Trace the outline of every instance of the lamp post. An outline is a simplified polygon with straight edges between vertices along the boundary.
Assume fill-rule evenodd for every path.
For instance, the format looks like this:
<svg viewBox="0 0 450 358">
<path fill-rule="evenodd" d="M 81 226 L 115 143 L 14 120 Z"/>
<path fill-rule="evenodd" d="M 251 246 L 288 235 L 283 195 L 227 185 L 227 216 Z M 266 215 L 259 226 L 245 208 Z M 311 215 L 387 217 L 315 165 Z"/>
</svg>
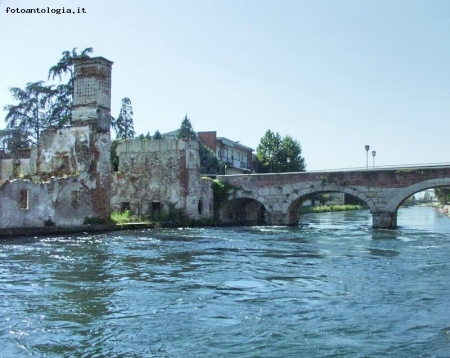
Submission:
<svg viewBox="0 0 450 358">
<path fill-rule="evenodd" d="M 375 166 L 375 161 L 376 151 L 372 151 L 373 161 L 373 170 Z"/>
<path fill-rule="evenodd" d="M 273 170 L 273 165 L 272 160 L 273 154 L 271 153 L 269 153 L 270 165 L 270 170 L 271 174 Z"/>
<path fill-rule="evenodd" d="M 291 158 L 288 157 L 287 159 L 287 163 L 288 171 L 290 171 L 290 164 Z"/>
<path fill-rule="evenodd" d="M 369 145 L 365 145 L 366 155 L 366 169 L 368 169 L 368 154 L 370 147 Z"/>
</svg>

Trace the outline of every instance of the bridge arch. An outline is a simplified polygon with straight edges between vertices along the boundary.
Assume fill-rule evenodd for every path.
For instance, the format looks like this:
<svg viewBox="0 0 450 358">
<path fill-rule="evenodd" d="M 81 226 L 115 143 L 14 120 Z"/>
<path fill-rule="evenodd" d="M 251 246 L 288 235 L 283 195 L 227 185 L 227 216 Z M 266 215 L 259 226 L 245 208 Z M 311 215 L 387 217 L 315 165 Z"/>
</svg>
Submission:
<svg viewBox="0 0 450 358">
<path fill-rule="evenodd" d="M 295 225 L 298 223 L 299 217 L 298 211 L 300 206 L 303 201 L 308 199 L 308 197 L 316 194 L 325 193 L 329 193 L 338 192 L 350 195 L 356 197 L 365 202 L 366 202 L 370 210 L 374 211 L 376 207 L 374 202 L 372 198 L 368 196 L 363 192 L 357 190 L 353 188 L 332 184 L 334 185 L 325 185 L 319 188 L 310 188 L 304 189 L 297 194 L 293 199 L 289 205 L 287 211 L 287 219 L 288 225 Z"/>
<path fill-rule="evenodd" d="M 233 198 L 231 198 L 220 207 L 220 219 L 223 224 L 230 224 L 249 225 L 264 224 L 268 223 L 268 211 L 267 213 L 268 204 L 263 197 L 252 195 L 248 195 L 241 193 L 237 193 Z"/>
<path fill-rule="evenodd" d="M 298 219 L 298 209 L 301 202 L 306 197 L 315 193 L 338 192 L 349 194 L 366 202 L 372 212 L 373 227 L 391 229 L 397 227 L 396 220 L 397 210 L 402 201 L 409 196 L 415 193 L 426 189 L 440 187 L 450 187 L 450 164 L 420 167 L 421 166 L 404 168 L 400 167 L 374 170 L 361 170 L 322 172 L 257 174 L 245 175 L 219 176 L 217 178 L 225 181 L 237 188 L 230 200 L 247 198 L 257 201 L 267 209 L 269 221 L 268 223 L 274 225 L 295 225 Z"/>
<path fill-rule="evenodd" d="M 416 183 L 412 185 L 402 189 L 395 195 L 390 199 L 386 205 L 386 211 L 391 212 L 396 214 L 399 207 L 403 201 L 412 195 L 418 192 L 428 189 L 442 187 L 450 187 L 450 178 L 441 178 L 437 179 L 433 179 L 420 182 Z"/>
<path fill-rule="evenodd" d="M 400 189 L 393 195 L 383 208 L 379 208 L 379 210 L 372 212 L 373 218 L 373 226 L 380 228 L 397 228 L 397 212 L 399 207 L 404 200 L 415 193 L 432 188 L 450 186 L 450 178 L 448 177 L 442 178 L 425 180 Z"/>
</svg>

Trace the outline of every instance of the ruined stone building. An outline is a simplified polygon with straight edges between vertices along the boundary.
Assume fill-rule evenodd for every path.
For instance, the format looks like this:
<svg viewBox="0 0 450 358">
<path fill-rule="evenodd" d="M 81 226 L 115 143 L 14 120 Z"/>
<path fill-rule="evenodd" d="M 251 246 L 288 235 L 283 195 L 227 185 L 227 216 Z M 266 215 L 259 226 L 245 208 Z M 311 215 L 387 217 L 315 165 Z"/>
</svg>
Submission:
<svg viewBox="0 0 450 358">
<path fill-rule="evenodd" d="M 218 157 L 226 166 L 226 170 L 227 174 L 249 174 L 253 172 L 253 156 L 254 158 L 253 149 L 242 144 L 238 141 L 234 141 L 224 137 L 217 137 L 217 131 L 203 131 L 198 133 L 197 131 L 198 139 Z M 179 130 L 176 130 L 162 134 L 166 140 L 172 140 L 176 138 Z"/>
<path fill-rule="evenodd" d="M 119 172 L 111 173 L 111 150 L 110 122 L 111 90 L 111 72 L 112 62 L 102 57 L 76 59 L 74 67 L 74 88 L 71 127 L 43 131 L 36 148 L 11 155 L 0 150 L 0 228 L 23 227 L 37 227 L 52 223 L 59 225 L 80 225 L 87 218 L 110 218 L 111 209 L 129 208 L 136 213 L 151 213 L 157 210 L 167 210 L 172 207 L 184 211 L 193 218 L 209 217 L 211 213 L 211 188 L 199 178 L 198 143 L 189 141 L 146 141 L 134 140 L 121 143 L 117 149 L 119 157 Z"/>
<path fill-rule="evenodd" d="M 86 217 L 107 218 L 110 214 L 111 165 L 110 160 L 110 135 L 109 126 L 110 118 L 111 62 L 101 57 L 89 59 L 80 59 L 76 61 L 74 76 L 74 90 L 72 114 L 72 124 L 69 128 L 43 130 L 39 143 L 30 152 L 28 158 L 10 157 L 4 154 L 0 164 L 0 227 L 12 227 L 43 226 L 45 221 L 50 221 L 60 225 L 71 225 L 82 224 Z"/>
<path fill-rule="evenodd" d="M 111 203 L 114 210 L 122 210 L 129 209 L 132 213 L 152 216 L 167 215 L 179 211 L 194 219 L 212 218 L 212 196 L 210 180 L 204 180 L 200 178 L 200 161 L 197 141 L 185 140 L 157 140 L 135 139 L 121 142 L 116 149 L 119 159 L 119 165 L 118 172 L 113 173 Z"/>
</svg>

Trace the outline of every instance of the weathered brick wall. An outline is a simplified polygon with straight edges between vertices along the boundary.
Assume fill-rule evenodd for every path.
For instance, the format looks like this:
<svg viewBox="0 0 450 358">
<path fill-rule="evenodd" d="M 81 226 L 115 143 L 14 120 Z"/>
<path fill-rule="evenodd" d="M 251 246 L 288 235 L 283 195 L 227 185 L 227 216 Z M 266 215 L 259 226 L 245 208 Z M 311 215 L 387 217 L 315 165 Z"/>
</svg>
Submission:
<svg viewBox="0 0 450 358">
<path fill-rule="evenodd" d="M 81 172 L 85 172 L 90 171 L 92 158 L 91 153 L 91 136 L 94 132 L 88 124 L 83 126 L 77 126 L 55 130 L 54 129 L 43 131 L 40 141 L 37 148 L 37 173 L 60 177 L 64 175 L 75 175 Z"/>
<path fill-rule="evenodd" d="M 113 209 L 117 210 L 129 206 L 131 211 L 136 214 L 152 215 L 152 203 L 161 203 L 162 209 L 167 213 L 170 208 L 182 210 L 191 218 L 207 218 L 211 216 L 212 195 L 209 183 L 201 180 L 199 172 L 200 162 L 198 151 L 198 142 L 186 140 L 147 140 L 135 139 L 120 143 L 117 147 L 117 153 L 119 157 L 119 165 L 118 172 L 113 174 L 111 202 Z"/>
<path fill-rule="evenodd" d="M 110 123 L 111 89 L 111 72 L 112 62 L 102 57 L 97 57 L 93 58 L 81 58 L 73 60 L 75 64 L 74 75 L 74 94 L 72 110 L 72 123 L 89 122 L 93 122 L 100 128 L 105 131 L 109 131 Z"/>
<path fill-rule="evenodd" d="M 46 182 L 40 183 L 22 179 L 10 181 L 6 181 L 0 188 L 0 228 L 21 227 L 35 227 L 44 226 L 44 221 L 50 219 L 57 225 L 79 225 L 83 223 L 85 217 L 89 217 L 93 215 L 93 209 L 91 193 L 93 183 L 86 174 L 81 176 L 61 179 L 53 178 Z M 27 206 L 22 206 L 21 196 L 21 192 L 27 192 Z M 77 193 L 75 199 L 73 193 Z"/>
<path fill-rule="evenodd" d="M 198 136 L 202 143 L 210 149 L 215 153 L 216 153 L 217 149 L 217 135 L 216 131 L 209 131 L 205 132 L 198 132 Z"/>
</svg>

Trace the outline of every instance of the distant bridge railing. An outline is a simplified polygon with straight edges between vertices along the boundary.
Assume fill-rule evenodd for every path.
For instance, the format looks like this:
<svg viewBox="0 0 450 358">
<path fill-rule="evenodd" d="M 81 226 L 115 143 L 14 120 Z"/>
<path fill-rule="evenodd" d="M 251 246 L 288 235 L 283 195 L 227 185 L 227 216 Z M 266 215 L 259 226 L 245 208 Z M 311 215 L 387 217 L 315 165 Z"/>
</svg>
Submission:
<svg viewBox="0 0 450 358">
<path fill-rule="evenodd" d="M 450 162 L 446 163 L 435 163 L 413 164 L 391 165 L 380 166 L 358 167 L 340 168 L 328 169 L 324 169 L 308 170 L 303 173 L 320 173 L 331 172 L 362 171 L 385 170 L 413 169 L 426 168 L 437 168 L 450 167 Z M 225 176 L 253 175 L 252 174 L 264 175 L 283 174 L 288 174 L 289 172 L 277 173 L 273 172 L 274 173 L 256 173 L 234 174 L 228 174 Z M 215 174 L 201 174 L 201 176 L 208 177 L 215 179 L 219 175 Z M 290 172 L 291 173 L 301 173 L 303 172 Z"/>
<path fill-rule="evenodd" d="M 435 163 L 413 164 L 389 165 L 382 166 L 356 167 L 346 168 L 324 169 L 315 170 L 307 171 L 308 173 L 323 172 L 330 172 L 353 171 L 359 171 L 382 170 L 387 170 L 402 169 L 406 168 L 410 169 L 421 168 L 435 168 L 450 167 L 450 162 L 445 163 Z"/>
</svg>

